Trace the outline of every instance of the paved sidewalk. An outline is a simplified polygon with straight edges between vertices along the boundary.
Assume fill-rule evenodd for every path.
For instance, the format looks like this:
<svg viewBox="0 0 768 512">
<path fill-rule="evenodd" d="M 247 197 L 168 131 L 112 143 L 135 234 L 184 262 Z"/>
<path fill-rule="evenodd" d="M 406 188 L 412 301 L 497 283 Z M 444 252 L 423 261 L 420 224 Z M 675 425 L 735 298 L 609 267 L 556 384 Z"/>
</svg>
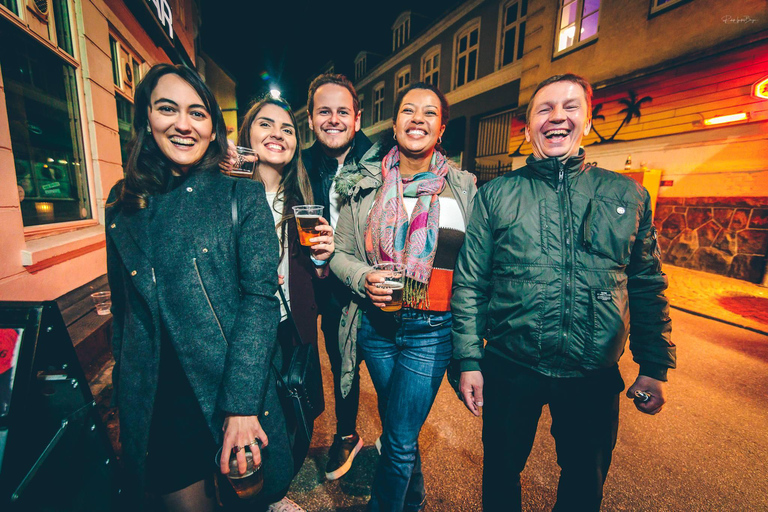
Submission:
<svg viewBox="0 0 768 512">
<path fill-rule="evenodd" d="M 669 276 L 669 287 L 666 293 L 673 307 L 762 333 L 768 335 L 768 288 L 745 281 L 726 277 L 720 275 L 664 264 L 663 271 Z"/>
</svg>

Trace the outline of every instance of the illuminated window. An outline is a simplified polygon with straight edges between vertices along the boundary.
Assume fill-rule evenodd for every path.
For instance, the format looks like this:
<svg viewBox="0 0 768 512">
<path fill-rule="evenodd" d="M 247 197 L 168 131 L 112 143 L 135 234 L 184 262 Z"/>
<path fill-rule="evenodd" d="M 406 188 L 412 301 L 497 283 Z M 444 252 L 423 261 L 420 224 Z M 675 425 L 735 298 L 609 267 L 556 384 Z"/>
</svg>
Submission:
<svg viewBox="0 0 768 512">
<path fill-rule="evenodd" d="M 670 8 L 683 2 L 685 0 L 651 0 L 651 12 L 652 14 L 664 11 Z"/>
<path fill-rule="evenodd" d="M 358 95 L 359 105 L 359 109 L 361 124 L 361 126 L 364 126 L 363 122 L 364 118 L 364 111 L 365 113 L 364 105 L 365 97 L 362 93 Z"/>
<path fill-rule="evenodd" d="M 555 53 L 559 53 L 564 51 L 596 36 L 598 32 L 600 0 L 561 0 L 562 6 L 560 11 L 558 35 Z"/>
<path fill-rule="evenodd" d="M 455 56 L 456 54 L 455 69 L 454 88 L 460 87 L 469 82 L 474 81 L 477 77 L 477 68 L 480 24 L 478 20 L 458 33 L 455 40 Z"/>
<path fill-rule="evenodd" d="M 24 227 L 87 219 L 92 217 L 82 138 L 83 123 L 80 114 L 79 97 L 75 67 L 8 23 L 0 26 L 0 48 L 13 48 L 13 51 L 0 51 L 0 60 L 10 135 L 22 216 Z"/>
<path fill-rule="evenodd" d="M 373 91 L 374 98 L 373 105 L 373 124 L 377 123 L 383 120 L 384 92 L 384 84 L 383 82 L 376 85 Z"/>
<path fill-rule="evenodd" d="M 422 81 L 435 86 L 439 86 L 440 49 L 440 47 L 438 46 L 426 53 L 422 60 Z"/>
<path fill-rule="evenodd" d="M 395 79 L 395 97 L 396 99 L 400 92 L 404 89 L 410 84 L 411 68 L 410 66 L 406 66 L 397 72 Z"/>
<path fill-rule="evenodd" d="M 528 4 L 528 0 L 513 0 L 503 5 L 500 18 L 501 24 L 501 30 L 499 60 L 499 67 L 505 66 L 523 57 Z"/>
</svg>

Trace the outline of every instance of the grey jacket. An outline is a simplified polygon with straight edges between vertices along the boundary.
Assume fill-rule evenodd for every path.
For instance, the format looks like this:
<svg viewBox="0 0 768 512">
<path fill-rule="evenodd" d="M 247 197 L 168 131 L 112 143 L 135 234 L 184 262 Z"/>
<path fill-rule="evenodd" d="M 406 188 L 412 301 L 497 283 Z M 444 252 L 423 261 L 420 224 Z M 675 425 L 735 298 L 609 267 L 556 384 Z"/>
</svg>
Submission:
<svg viewBox="0 0 768 512">
<path fill-rule="evenodd" d="M 282 490 L 293 477 L 293 463 L 284 419 L 276 389 L 276 379 L 271 366 L 272 357 L 279 368 L 280 357 L 275 335 L 280 311 L 275 296 L 277 284 L 278 244 L 262 184 L 239 179 L 236 186 L 240 227 L 236 261 L 231 212 L 232 180 L 215 171 L 199 171 L 191 175 L 181 186 L 168 193 L 150 197 L 148 207 L 130 214 L 117 206 L 108 208 L 106 228 L 108 275 L 113 298 L 113 351 L 116 363 L 113 374 L 114 392 L 120 413 L 123 460 L 140 493 L 143 488 L 145 461 L 158 378 L 161 324 L 165 327 L 216 443 L 222 442 L 222 427 L 225 414 L 256 415 L 269 438 L 269 447 L 264 450 L 265 489 Z M 164 265 L 167 273 L 156 277 L 153 262 L 160 258 L 173 258 L 174 265 Z M 160 238 L 147 236 L 151 226 L 153 231 L 168 234 Z M 118 193 L 113 189 L 110 203 Z"/>
<path fill-rule="evenodd" d="M 347 395 L 351 387 L 357 362 L 356 353 L 357 332 L 362 312 L 360 308 L 368 300 L 365 290 L 365 275 L 374 269 L 368 262 L 364 246 L 364 234 L 366 221 L 378 189 L 381 185 L 381 162 L 389 148 L 379 142 L 372 147 L 361 160 L 357 176 L 350 182 L 357 182 L 348 191 L 348 199 L 342 207 L 334 236 L 336 249 L 330 263 L 331 271 L 353 291 L 352 301 L 343 308 L 339 329 L 339 344 L 342 357 L 341 370 L 341 389 L 343 397 Z M 465 226 L 469 219 L 471 203 L 477 191 L 474 177 L 471 173 L 453 168 L 449 165 L 447 181 L 464 217 Z M 337 187 L 341 194 L 342 188 Z M 339 176 L 342 179 L 350 177 Z"/>
</svg>

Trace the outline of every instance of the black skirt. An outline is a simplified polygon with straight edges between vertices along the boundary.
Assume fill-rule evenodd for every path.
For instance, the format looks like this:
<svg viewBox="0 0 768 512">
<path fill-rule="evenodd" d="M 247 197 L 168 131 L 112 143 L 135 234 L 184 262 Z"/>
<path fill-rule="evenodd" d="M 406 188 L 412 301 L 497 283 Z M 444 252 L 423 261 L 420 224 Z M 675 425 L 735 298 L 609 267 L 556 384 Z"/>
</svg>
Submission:
<svg viewBox="0 0 768 512">
<path fill-rule="evenodd" d="M 147 488 L 151 493 L 167 494 L 183 489 L 196 482 L 212 478 L 216 466 L 214 460 L 217 447 L 193 390 L 185 374 L 169 337 L 163 328 L 161 339 L 161 349 L 158 387 L 153 412 L 146 464 Z"/>
</svg>

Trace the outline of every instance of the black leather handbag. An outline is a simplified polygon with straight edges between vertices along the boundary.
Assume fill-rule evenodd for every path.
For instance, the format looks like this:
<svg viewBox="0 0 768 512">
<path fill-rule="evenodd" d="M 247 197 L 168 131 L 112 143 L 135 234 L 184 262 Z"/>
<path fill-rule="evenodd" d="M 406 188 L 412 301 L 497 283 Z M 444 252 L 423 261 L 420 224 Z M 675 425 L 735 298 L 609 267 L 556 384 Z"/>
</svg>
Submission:
<svg viewBox="0 0 768 512">
<path fill-rule="evenodd" d="M 313 432 L 314 421 L 324 410 L 325 405 L 321 370 L 317 346 L 313 344 L 304 344 L 290 309 L 285 298 L 282 288 L 278 286 L 279 295 L 287 313 L 287 318 L 295 343 L 291 346 L 282 346 L 282 368 L 274 368 L 278 377 L 278 391 L 291 440 L 294 463 L 294 474 L 298 473 L 308 453 Z M 237 259 L 237 243 L 239 231 L 238 209 L 234 183 L 233 182 L 231 207 L 235 246 L 235 254 Z"/>
<path fill-rule="evenodd" d="M 282 288 L 278 288 L 281 299 L 287 312 L 289 325 L 293 331 L 297 345 L 283 348 L 283 366 L 277 373 L 279 377 L 278 390 L 289 431 L 292 437 L 292 449 L 294 461 L 294 470 L 297 474 L 308 453 L 313 433 L 314 421 L 324 410 L 325 404 L 321 371 L 318 350 L 314 344 L 302 344 L 299 332 L 285 298 Z"/>
</svg>

